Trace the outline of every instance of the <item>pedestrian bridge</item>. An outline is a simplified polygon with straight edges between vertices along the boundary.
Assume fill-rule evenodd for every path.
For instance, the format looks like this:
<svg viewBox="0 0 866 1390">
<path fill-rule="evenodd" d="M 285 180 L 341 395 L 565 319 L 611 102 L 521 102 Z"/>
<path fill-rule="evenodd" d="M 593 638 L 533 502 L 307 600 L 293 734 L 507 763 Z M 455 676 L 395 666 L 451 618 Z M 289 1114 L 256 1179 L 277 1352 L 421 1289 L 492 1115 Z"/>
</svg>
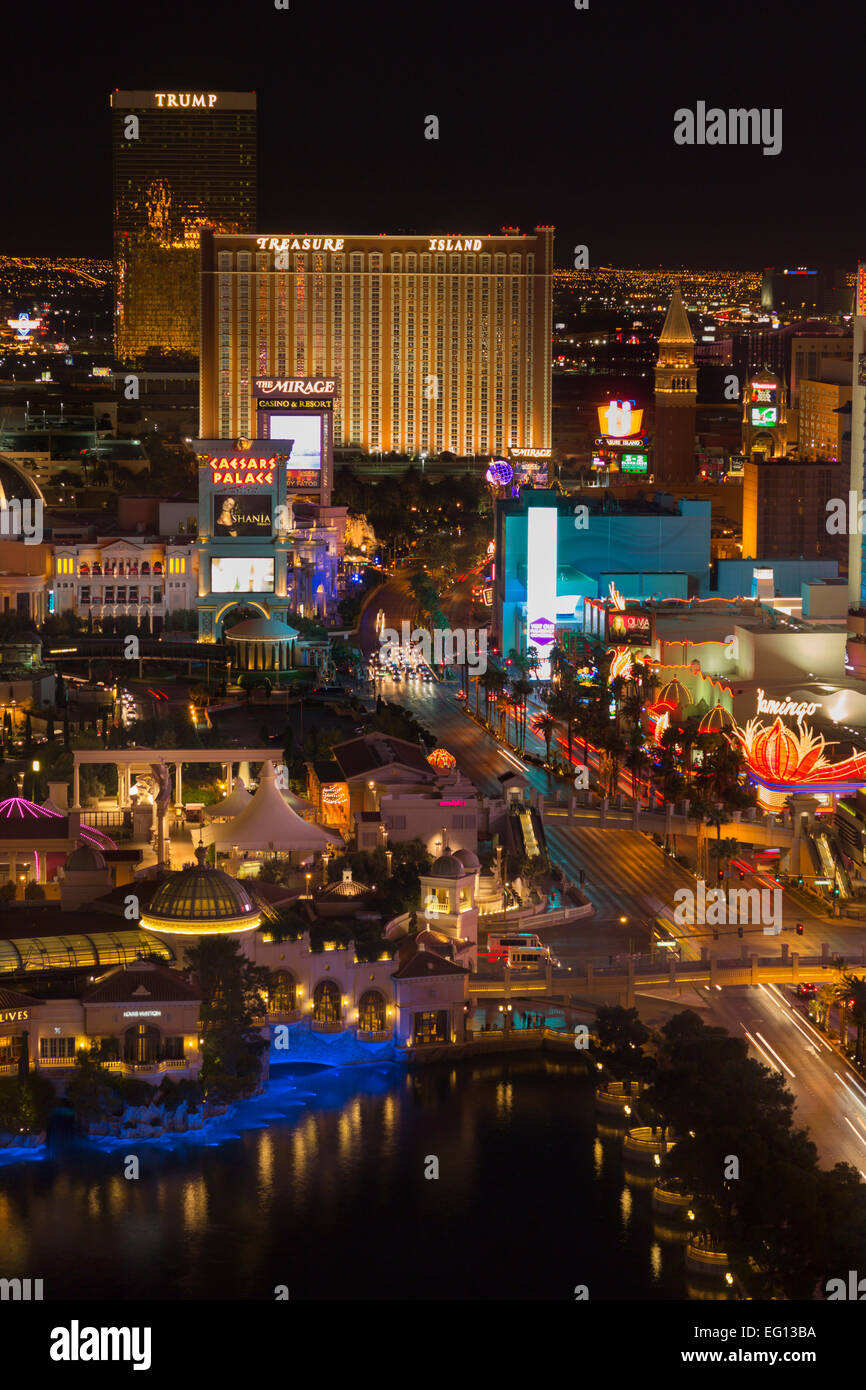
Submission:
<svg viewBox="0 0 866 1390">
<path fill-rule="evenodd" d="M 784 947 L 780 955 L 764 958 L 755 954 L 735 959 L 725 959 L 714 955 L 698 961 L 669 960 L 662 963 L 630 960 L 624 965 L 575 967 L 569 970 L 551 968 L 517 973 L 505 969 L 501 978 L 473 977 L 468 982 L 469 996 L 478 1000 L 533 996 L 566 1003 L 589 997 L 633 1007 L 635 995 L 658 989 L 712 987 L 836 982 L 842 962 L 830 956 L 829 950 L 818 956 L 800 956 Z M 846 962 L 851 969 L 862 969 L 866 962 Z"/>
</svg>

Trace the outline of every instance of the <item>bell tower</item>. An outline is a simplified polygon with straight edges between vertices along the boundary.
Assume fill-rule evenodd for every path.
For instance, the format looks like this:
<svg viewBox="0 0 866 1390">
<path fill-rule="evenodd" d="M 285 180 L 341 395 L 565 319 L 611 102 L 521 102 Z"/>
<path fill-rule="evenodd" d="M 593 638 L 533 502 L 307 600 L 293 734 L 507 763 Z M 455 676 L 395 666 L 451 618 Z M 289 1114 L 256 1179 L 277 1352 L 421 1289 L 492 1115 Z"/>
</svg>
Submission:
<svg viewBox="0 0 866 1390">
<path fill-rule="evenodd" d="M 676 493 L 692 487 L 695 480 L 695 450 L 697 371 L 694 359 L 694 340 L 678 286 L 673 294 L 659 341 L 659 350 L 655 371 L 655 429 L 654 474 L 656 483 Z"/>
</svg>

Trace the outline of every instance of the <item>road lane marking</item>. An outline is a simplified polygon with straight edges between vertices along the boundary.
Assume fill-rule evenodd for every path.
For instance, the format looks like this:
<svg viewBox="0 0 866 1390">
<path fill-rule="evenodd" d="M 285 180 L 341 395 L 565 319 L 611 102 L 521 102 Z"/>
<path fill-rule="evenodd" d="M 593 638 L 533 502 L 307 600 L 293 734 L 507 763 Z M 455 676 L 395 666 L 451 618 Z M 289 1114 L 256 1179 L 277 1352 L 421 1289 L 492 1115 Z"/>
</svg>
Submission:
<svg viewBox="0 0 866 1390">
<path fill-rule="evenodd" d="M 764 1045 L 776 1059 L 779 1063 L 792 1078 L 795 1078 L 795 1074 L 778 1055 L 763 1036 L 757 1030 L 755 1035 Z"/>
<path fill-rule="evenodd" d="M 866 1108 L 866 1102 L 856 1095 L 856 1094 L 843 1076 L 841 1076 L 838 1072 L 834 1071 L 834 1075 L 846 1088 L 857 1104 Z"/>
<path fill-rule="evenodd" d="M 847 1116 L 842 1116 L 843 1119 L 861 1143 L 866 1147 L 866 1138 L 865 1138 L 859 1134 Z"/>
<path fill-rule="evenodd" d="M 747 1037 L 755 1049 L 764 1056 L 769 1063 L 772 1069 L 777 1070 L 781 1070 L 764 1051 L 745 1027 L 745 1025 L 741 1024 Z"/>
</svg>

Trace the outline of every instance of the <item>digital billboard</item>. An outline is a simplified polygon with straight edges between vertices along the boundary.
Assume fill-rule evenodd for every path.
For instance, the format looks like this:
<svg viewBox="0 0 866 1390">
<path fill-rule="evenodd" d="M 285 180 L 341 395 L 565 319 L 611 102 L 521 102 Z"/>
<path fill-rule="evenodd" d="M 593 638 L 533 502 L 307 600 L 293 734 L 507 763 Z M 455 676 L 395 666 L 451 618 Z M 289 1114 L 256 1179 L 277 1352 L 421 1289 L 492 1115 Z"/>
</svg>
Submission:
<svg viewBox="0 0 866 1390">
<path fill-rule="evenodd" d="M 275 563 L 273 557 L 232 557 L 213 557 L 211 561 L 211 590 L 215 593 L 233 593 L 244 592 L 257 593 L 274 591 L 274 573 Z"/>
<path fill-rule="evenodd" d="M 270 494 L 238 494 L 228 492 L 213 494 L 213 535 L 217 537 L 269 537 L 272 533 L 272 498 Z"/>
<path fill-rule="evenodd" d="M 778 407 L 774 405 L 765 405 L 752 405 L 750 408 L 750 419 L 752 427 L 772 427 L 778 424 Z"/>
<path fill-rule="evenodd" d="M 514 460 L 513 464 L 514 472 L 514 481 L 521 486 L 531 486 L 539 488 L 547 488 L 549 475 L 549 460 Z"/>
<path fill-rule="evenodd" d="M 335 379 L 296 377 L 281 379 L 262 378 L 255 381 L 258 434 L 261 439 L 278 442 L 279 453 L 286 456 L 286 483 L 289 490 L 314 491 L 328 495 L 332 476 L 333 436 L 333 410 L 336 393 Z"/>
<path fill-rule="evenodd" d="M 509 458 L 513 471 L 515 484 L 522 487 L 530 486 L 543 489 L 548 487 L 552 457 L 551 448 L 516 447 L 509 449 Z"/>
<path fill-rule="evenodd" d="M 617 645 L 633 645 L 648 646 L 653 642 L 652 625 L 652 615 L 641 610 L 607 610 L 607 641 Z"/>
<path fill-rule="evenodd" d="M 623 452 L 620 457 L 620 467 L 623 472 L 640 473 L 648 473 L 648 454 L 645 452 Z"/>
<path fill-rule="evenodd" d="M 644 409 L 635 408 L 635 402 L 610 400 L 607 405 L 597 407 L 600 430 L 600 434 L 617 439 L 623 439 L 640 433 Z"/>
</svg>

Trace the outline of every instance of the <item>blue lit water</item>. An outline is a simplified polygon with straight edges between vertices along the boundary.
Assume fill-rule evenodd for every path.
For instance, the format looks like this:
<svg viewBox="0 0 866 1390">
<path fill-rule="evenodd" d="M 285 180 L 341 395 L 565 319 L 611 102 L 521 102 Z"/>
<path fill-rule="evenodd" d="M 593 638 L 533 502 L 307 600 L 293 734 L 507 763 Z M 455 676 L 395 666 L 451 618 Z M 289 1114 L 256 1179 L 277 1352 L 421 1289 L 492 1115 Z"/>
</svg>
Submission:
<svg viewBox="0 0 866 1390">
<path fill-rule="evenodd" d="M 325 1069 L 300 1063 L 276 1069 L 265 1095 L 238 1108 L 200 1133 L 151 1141 L 79 1145 L 53 1160 L 10 1162 L 0 1168 L 0 1277 L 43 1277 L 46 1298 L 273 1299 L 275 1286 L 287 1285 L 292 1299 L 572 1299 L 575 1285 L 588 1284 L 591 1299 L 675 1299 L 685 1295 L 682 1249 L 656 1243 L 650 1213 L 650 1188 L 625 1185 L 619 1139 L 598 1130 L 591 1089 L 571 1060 L 532 1055 L 407 1070 L 393 1063 Z M 134 1152 L 141 1162 L 138 1181 L 124 1178 L 125 1157 Z M 424 1177 L 436 1156 L 439 1179 Z"/>
</svg>

